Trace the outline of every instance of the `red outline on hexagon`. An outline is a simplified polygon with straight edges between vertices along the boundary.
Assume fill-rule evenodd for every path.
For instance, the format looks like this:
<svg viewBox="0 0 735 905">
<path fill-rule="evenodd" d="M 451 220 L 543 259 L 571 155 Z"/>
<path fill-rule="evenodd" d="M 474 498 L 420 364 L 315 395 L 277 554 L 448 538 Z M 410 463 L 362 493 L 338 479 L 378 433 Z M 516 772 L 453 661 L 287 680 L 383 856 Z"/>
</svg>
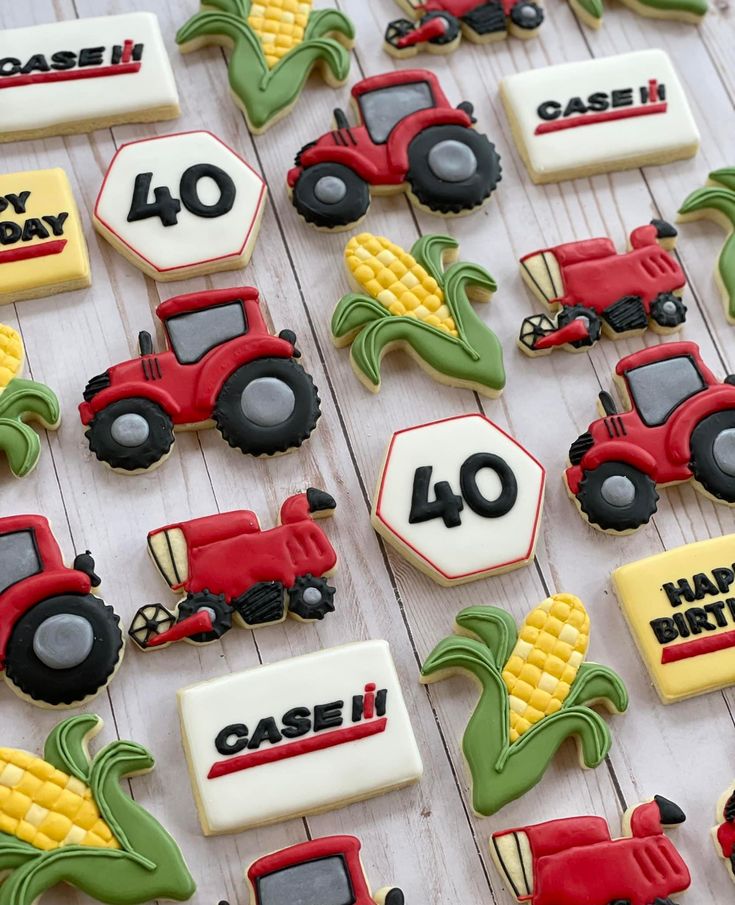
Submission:
<svg viewBox="0 0 735 905">
<path fill-rule="evenodd" d="M 449 581 L 456 582 L 474 575 L 491 575 L 514 564 L 527 562 L 532 556 L 538 537 L 546 480 L 546 470 L 536 457 L 532 454 L 513 437 L 481 413 L 470 413 L 465 415 L 453 416 L 396 431 L 392 436 L 381 473 L 375 515 L 390 533 L 415 554 L 417 558 L 429 565 L 432 570 Z M 480 417 L 509 440 L 531 459 L 541 470 L 541 482 L 530 544 L 525 555 L 495 566 L 490 569 L 480 569 L 456 575 L 447 574 L 419 551 L 392 527 L 382 516 L 380 512 L 386 473 L 396 438 L 401 434 L 450 421 L 457 421 L 461 419 Z"/>
<path fill-rule="evenodd" d="M 211 131 L 199 129 L 159 136 L 155 136 L 126 143 L 117 150 L 110 164 L 106 173 L 95 203 L 94 217 L 136 257 L 144 261 L 158 273 L 165 273 L 173 271 L 182 271 L 216 261 L 230 259 L 242 254 L 250 239 L 254 226 L 258 221 L 265 199 L 267 188 L 264 178 L 248 162 Z M 109 177 L 118 156 L 126 147 L 150 141 L 157 141 L 182 135 L 207 134 L 213 138 L 229 151 L 260 179 L 262 185 L 255 216 L 239 252 L 201 260 L 187 264 L 164 268 L 160 268 L 134 248 L 126 241 L 104 220 L 98 214 L 98 207 Z"/>
</svg>

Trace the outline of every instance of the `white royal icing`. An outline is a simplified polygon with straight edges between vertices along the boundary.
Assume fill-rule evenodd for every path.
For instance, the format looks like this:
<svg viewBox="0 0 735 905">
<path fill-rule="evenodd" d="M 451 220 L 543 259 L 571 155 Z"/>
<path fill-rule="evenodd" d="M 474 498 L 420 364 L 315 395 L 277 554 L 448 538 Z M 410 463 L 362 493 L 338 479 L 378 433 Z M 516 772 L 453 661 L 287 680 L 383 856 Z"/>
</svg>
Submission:
<svg viewBox="0 0 735 905">
<path fill-rule="evenodd" d="M 96 119 L 103 122 L 109 117 L 134 120 L 136 114 L 159 108 L 178 106 L 178 96 L 174 78 L 156 16 L 151 13 L 132 13 L 123 15 L 84 19 L 74 19 L 24 28 L 0 30 L 0 71 L 9 73 L 16 68 L 15 61 L 26 67 L 35 55 L 44 55 L 49 72 L 35 68 L 27 74 L 43 80 L 33 84 L 12 84 L 23 72 L 0 77 L 0 134 L 36 130 L 52 130 L 57 127 L 62 133 L 66 125 Z M 131 47 L 144 45 L 139 61 L 122 56 L 127 40 Z M 78 64 L 81 51 L 103 48 L 98 61 L 90 55 L 88 63 L 82 67 Z M 69 64 L 52 56 L 63 52 L 72 53 L 78 58 L 68 69 L 58 68 Z M 53 81 L 57 78 L 83 72 L 87 77 Z M 134 71 L 136 61 L 141 65 Z M 116 54 L 122 57 L 116 62 Z"/>
<path fill-rule="evenodd" d="M 551 179 L 556 175 L 592 167 L 598 172 L 632 166 L 640 159 L 660 157 L 662 162 L 693 155 L 699 142 L 699 134 L 683 89 L 669 57 L 663 50 L 652 49 L 587 61 L 562 64 L 528 71 L 506 77 L 501 84 L 501 91 L 515 121 L 518 139 L 524 148 L 532 171 L 542 178 Z M 563 112 L 571 99 L 578 98 L 588 107 L 590 96 L 597 93 L 606 94 L 610 102 L 612 91 L 631 92 L 629 98 L 619 93 L 617 106 L 545 120 L 538 112 L 540 105 L 550 102 L 560 104 Z M 657 87 L 664 86 L 665 98 L 642 99 L 641 90 L 648 91 L 652 79 Z M 589 123 L 553 132 L 554 124 L 573 119 Z M 595 121 L 595 114 L 607 115 L 613 112 L 623 117 L 607 121 Z M 605 101 L 600 97 L 592 103 L 597 107 L 604 107 Z M 655 106 L 660 112 L 639 115 Z M 537 134 L 538 127 L 552 130 Z"/>
<path fill-rule="evenodd" d="M 204 834 L 224 833 L 325 810 L 353 800 L 360 800 L 417 781 L 422 775 L 422 764 L 387 641 L 375 640 L 336 647 L 195 685 L 178 692 L 181 727 Z M 246 726 L 251 741 L 260 721 L 272 716 L 281 729 L 283 715 L 301 706 L 308 709 L 313 728 L 299 737 L 272 742 L 266 739 L 257 747 L 223 755 L 214 742 L 227 726 Z M 318 745 L 331 733 L 347 731 L 366 733 L 359 739 L 339 742 L 340 736 L 331 735 L 332 746 L 242 768 L 239 758 L 256 756 L 270 758 L 292 751 L 295 744 Z M 353 697 L 363 696 L 368 685 L 375 685 L 375 694 L 386 691 L 384 716 L 376 705 L 374 714 L 353 716 Z M 341 702 L 341 725 L 314 732 L 313 725 L 315 706 Z M 241 766 L 233 772 L 209 778 L 211 771 Z M 236 743 L 236 735 L 226 737 Z"/>
</svg>

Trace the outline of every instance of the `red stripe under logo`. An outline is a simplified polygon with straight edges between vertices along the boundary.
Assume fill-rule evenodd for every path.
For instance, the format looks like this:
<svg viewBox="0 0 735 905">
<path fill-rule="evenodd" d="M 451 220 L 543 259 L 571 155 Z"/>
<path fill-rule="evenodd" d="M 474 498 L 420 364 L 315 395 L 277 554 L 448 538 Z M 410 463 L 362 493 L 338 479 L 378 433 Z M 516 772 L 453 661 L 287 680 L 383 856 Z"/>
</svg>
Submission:
<svg viewBox="0 0 735 905">
<path fill-rule="evenodd" d="M 665 648 L 662 653 L 662 664 L 672 663 L 700 656 L 735 647 L 735 630 L 720 634 L 712 635 L 674 646 Z"/>
<path fill-rule="evenodd" d="M 0 251 L 0 264 L 9 263 L 60 254 L 64 249 L 67 243 L 66 239 L 60 239 L 22 247 L 17 247 L 4 251 Z"/>
<path fill-rule="evenodd" d="M 326 749 L 382 733 L 386 730 L 387 718 L 380 719 L 351 726 L 347 728 L 316 735 L 281 746 L 252 752 L 215 763 L 210 770 L 207 779 L 213 779 L 232 774 L 265 764 L 283 760 L 320 750 Z"/>
<path fill-rule="evenodd" d="M 30 85 L 98 78 L 117 75 L 137 73 L 141 68 L 141 62 L 129 62 L 110 66 L 58 71 L 34 73 L 23 75 L 0 78 L 0 89 L 26 86 Z"/>
<path fill-rule="evenodd" d="M 650 115 L 667 113 L 667 102 L 661 102 L 656 104 L 651 104 L 634 108 L 625 108 L 597 113 L 579 115 L 568 119 L 556 120 L 549 122 L 545 122 L 537 126 L 534 134 L 539 135 L 605 122 Z"/>
</svg>

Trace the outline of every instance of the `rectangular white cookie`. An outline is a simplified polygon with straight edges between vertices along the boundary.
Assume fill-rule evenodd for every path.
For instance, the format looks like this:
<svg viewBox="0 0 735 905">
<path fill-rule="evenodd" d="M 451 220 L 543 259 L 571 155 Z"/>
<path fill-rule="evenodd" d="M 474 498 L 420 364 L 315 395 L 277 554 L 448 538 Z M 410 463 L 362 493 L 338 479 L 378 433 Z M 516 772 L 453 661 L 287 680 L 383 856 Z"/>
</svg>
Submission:
<svg viewBox="0 0 735 905">
<path fill-rule="evenodd" d="M 183 742 L 204 835 L 215 835 L 324 811 L 404 786 L 419 780 L 424 770 L 387 641 L 375 640 L 336 647 L 202 683 L 180 690 L 178 697 Z"/>
<path fill-rule="evenodd" d="M 180 113 L 176 84 L 156 16 L 151 13 L 131 13 L 117 16 L 68 20 L 17 29 L 0 30 L 0 142 L 86 132 L 124 122 L 149 122 L 175 118 Z"/>
<path fill-rule="evenodd" d="M 546 183 L 653 164 L 661 164 L 694 156 L 699 148 L 699 134 L 684 91 L 668 55 L 663 50 L 651 49 L 608 57 L 552 66 L 508 76 L 501 81 L 500 89 L 517 147 L 535 183 Z"/>
</svg>

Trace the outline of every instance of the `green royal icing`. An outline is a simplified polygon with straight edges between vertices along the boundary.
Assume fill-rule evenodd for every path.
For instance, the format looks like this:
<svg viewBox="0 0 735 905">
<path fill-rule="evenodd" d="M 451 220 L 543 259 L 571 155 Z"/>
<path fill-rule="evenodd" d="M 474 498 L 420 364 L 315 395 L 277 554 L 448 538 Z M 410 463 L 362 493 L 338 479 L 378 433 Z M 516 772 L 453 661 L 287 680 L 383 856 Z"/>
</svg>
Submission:
<svg viewBox="0 0 735 905">
<path fill-rule="evenodd" d="M 60 409 L 58 399 L 51 389 L 40 383 L 15 377 L 0 394 L 0 451 L 5 453 L 12 473 L 18 477 L 23 477 L 33 470 L 37 463 L 41 452 L 41 442 L 37 433 L 28 426 L 27 421 L 37 421 L 49 429 L 55 429 L 60 424 Z"/>
<path fill-rule="evenodd" d="M 121 847 L 117 850 L 71 845 L 45 852 L 4 833 L 0 833 L 0 870 L 9 872 L 0 883 L 0 905 L 31 905 L 47 890 L 60 883 L 72 885 L 98 901 L 112 905 L 137 905 L 157 898 L 185 901 L 194 894 L 195 885 L 176 843 L 154 818 L 120 789 L 120 781 L 126 777 L 151 770 L 155 761 L 147 750 L 133 742 L 119 741 L 111 743 L 91 760 L 87 747 L 88 740 L 102 727 L 100 717 L 82 714 L 62 721 L 50 734 L 44 749 L 44 759 L 58 769 L 73 775 L 90 787 L 93 799 Z"/>
<path fill-rule="evenodd" d="M 628 694 L 622 681 L 611 668 L 593 663 L 584 663 L 580 666 L 570 692 L 559 711 L 542 719 L 512 744 L 509 740 L 509 695 L 501 673 L 516 643 L 518 630 L 512 617 L 500 608 L 476 606 L 461 611 L 456 618 L 456 634 L 441 641 L 428 656 L 422 668 L 422 682 L 429 683 L 441 680 L 458 671 L 478 680 L 482 690 L 479 701 L 469 720 L 463 738 L 462 749 L 472 777 L 473 808 L 480 815 L 489 816 L 521 796 L 539 782 L 561 744 L 570 737 L 576 737 L 583 764 L 589 768 L 597 767 L 607 755 L 611 744 L 611 734 L 604 720 L 590 708 L 592 704 L 603 704 L 615 712 L 624 712 L 628 705 Z"/>
<path fill-rule="evenodd" d="M 351 344 L 351 360 L 358 373 L 377 389 L 381 386 L 380 365 L 384 351 L 394 343 L 407 344 L 431 370 L 447 377 L 450 384 L 487 388 L 493 395 L 498 393 L 506 386 L 502 347 L 496 335 L 475 313 L 467 292 L 475 287 L 492 294 L 497 288 L 496 282 L 485 269 L 475 264 L 459 262 L 444 270 L 442 261 L 447 250 L 457 248 L 458 243 L 449 236 L 430 235 L 420 238 L 409 252 L 436 280 L 443 292 L 459 335 L 455 337 L 431 325 L 410 317 L 392 315 L 380 302 L 363 293 L 352 293 L 342 298 L 333 312 L 331 330 L 334 341 L 339 345 Z"/>
<path fill-rule="evenodd" d="M 632 2 L 628 1 L 628 5 L 642 7 L 653 12 L 668 13 L 674 17 L 678 14 L 687 14 L 698 18 L 705 16 L 708 10 L 708 0 L 636 0 Z M 604 8 L 602 0 L 574 0 L 574 4 L 580 8 L 592 18 L 598 21 L 602 19 Z"/>
<path fill-rule="evenodd" d="M 334 9 L 312 11 L 309 16 L 303 41 L 288 53 L 272 68 L 268 66 L 259 37 L 248 24 L 251 0 L 202 0 L 202 9 L 178 30 L 176 40 L 184 51 L 212 44 L 223 45 L 231 49 L 229 61 L 229 79 L 231 90 L 241 104 L 253 129 L 262 130 L 277 116 L 287 111 L 297 101 L 307 79 L 314 68 L 323 65 L 327 67 L 333 80 L 340 83 L 346 81 L 350 66 L 349 48 L 354 42 L 354 26 L 344 14 Z"/>
</svg>

